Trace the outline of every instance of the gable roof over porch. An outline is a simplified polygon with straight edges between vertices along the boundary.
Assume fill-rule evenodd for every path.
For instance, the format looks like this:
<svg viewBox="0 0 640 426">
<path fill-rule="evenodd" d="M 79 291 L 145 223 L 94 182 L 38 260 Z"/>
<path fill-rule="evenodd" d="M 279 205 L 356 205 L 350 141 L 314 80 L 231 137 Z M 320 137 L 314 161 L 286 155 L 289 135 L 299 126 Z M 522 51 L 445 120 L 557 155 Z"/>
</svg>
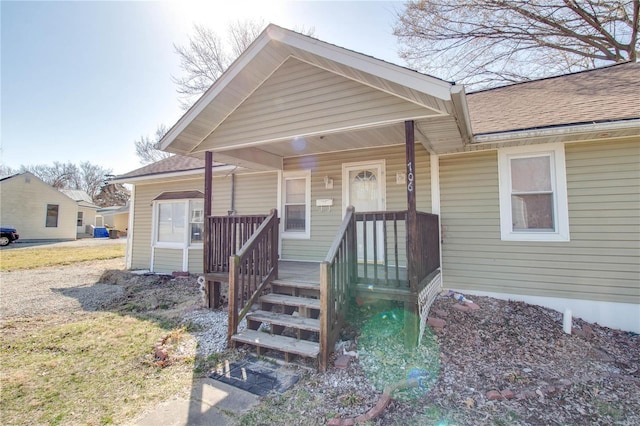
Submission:
<svg viewBox="0 0 640 426">
<path fill-rule="evenodd" d="M 255 41 L 170 130 L 161 142 L 161 149 L 174 153 L 202 158 L 205 151 L 213 151 L 217 161 L 255 169 L 281 169 L 283 157 L 404 143 L 404 120 L 414 120 L 416 124 L 416 141 L 423 144 L 430 152 L 439 153 L 461 149 L 470 139 L 471 133 L 463 87 L 275 26 L 270 24 Z"/>
</svg>

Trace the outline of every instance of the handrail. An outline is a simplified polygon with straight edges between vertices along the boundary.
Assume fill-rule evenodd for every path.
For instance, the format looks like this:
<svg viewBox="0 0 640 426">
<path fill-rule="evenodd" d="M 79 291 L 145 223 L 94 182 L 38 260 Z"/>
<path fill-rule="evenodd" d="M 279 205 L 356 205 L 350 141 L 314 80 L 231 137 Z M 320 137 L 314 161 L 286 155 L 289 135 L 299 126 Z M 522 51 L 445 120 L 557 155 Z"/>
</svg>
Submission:
<svg viewBox="0 0 640 426">
<path fill-rule="evenodd" d="M 279 220 L 276 209 L 272 209 L 269 215 L 235 255 L 230 256 L 229 263 L 229 301 L 228 310 L 229 316 L 228 339 L 231 343 L 231 336 L 237 333 L 238 324 L 242 320 L 264 289 L 268 285 L 278 276 L 278 236 Z"/>
<path fill-rule="evenodd" d="M 355 281 L 357 256 L 355 210 L 353 206 L 348 206 L 345 216 L 325 259 L 320 266 L 320 350 L 318 367 L 320 371 L 326 371 L 329 358 L 345 319 L 348 308 L 349 284 Z"/>
</svg>

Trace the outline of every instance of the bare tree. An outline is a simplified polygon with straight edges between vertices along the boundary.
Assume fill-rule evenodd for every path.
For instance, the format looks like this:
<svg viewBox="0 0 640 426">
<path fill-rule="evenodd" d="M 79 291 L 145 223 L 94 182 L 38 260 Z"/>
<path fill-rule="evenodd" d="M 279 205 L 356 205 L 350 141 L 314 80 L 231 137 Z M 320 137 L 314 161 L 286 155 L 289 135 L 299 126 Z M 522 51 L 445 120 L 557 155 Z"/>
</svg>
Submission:
<svg viewBox="0 0 640 426">
<path fill-rule="evenodd" d="M 394 32 L 402 46 L 400 54 L 411 66 L 443 78 L 481 86 L 520 81 L 590 68 L 608 63 L 637 60 L 639 47 L 638 40 L 640 0 L 423 0 L 408 2 L 404 11 L 399 14 Z"/>
<path fill-rule="evenodd" d="M 171 154 L 158 149 L 160 140 L 164 137 L 168 130 L 164 124 L 160 124 L 157 128 L 153 137 L 145 136 L 141 136 L 139 140 L 134 141 L 136 149 L 136 153 L 140 160 L 141 164 L 147 164 L 154 163 L 170 156 Z"/>
<path fill-rule="evenodd" d="M 179 55 L 183 74 L 178 77 L 172 75 L 172 80 L 176 84 L 181 105 L 184 109 L 188 109 L 219 77 L 231 64 L 235 59 L 241 55 L 258 36 L 267 25 L 261 20 L 245 20 L 234 22 L 227 27 L 224 37 L 211 29 L 200 25 L 194 25 L 194 32 L 186 46 L 174 46 L 175 51 Z M 313 36 L 314 28 L 308 29 L 303 28 L 297 31 L 309 36 Z"/>
<path fill-rule="evenodd" d="M 106 169 L 87 161 L 80 164 L 80 166 L 70 162 L 65 163 L 55 162 L 51 165 L 41 164 L 29 166 L 21 165 L 18 172 L 31 172 L 48 184 L 57 189 L 75 189 L 85 191 L 93 200 L 97 196 L 105 182 L 106 176 L 112 173 L 111 169 Z"/>
</svg>

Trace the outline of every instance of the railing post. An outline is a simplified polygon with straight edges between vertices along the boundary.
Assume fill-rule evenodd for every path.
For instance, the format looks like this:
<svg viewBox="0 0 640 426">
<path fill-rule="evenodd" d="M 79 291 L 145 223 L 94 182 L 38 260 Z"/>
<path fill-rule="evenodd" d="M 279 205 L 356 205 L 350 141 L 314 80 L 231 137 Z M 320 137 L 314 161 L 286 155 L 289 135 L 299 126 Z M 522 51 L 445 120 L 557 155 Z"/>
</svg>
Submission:
<svg viewBox="0 0 640 426">
<path fill-rule="evenodd" d="M 319 334 L 320 352 L 318 362 L 318 367 L 320 372 L 325 372 L 327 368 L 328 359 L 330 352 L 330 323 L 332 317 L 335 313 L 329 311 L 332 298 L 331 285 L 330 265 L 327 261 L 320 263 L 320 330 Z"/>
<path fill-rule="evenodd" d="M 419 250 L 419 242 L 418 235 L 419 229 L 417 221 L 416 200 L 416 189 L 415 146 L 414 123 L 412 120 L 407 120 L 405 124 L 406 168 L 407 200 L 407 216 L 406 220 L 407 234 L 407 264 L 409 285 L 411 294 L 415 300 L 405 303 L 405 310 L 410 314 L 405 317 L 405 344 L 414 346 L 417 342 L 417 337 L 419 326 L 417 319 L 418 309 L 417 299 L 419 282 L 417 265 L 420 260 L 418 256 Z"/>
<path fill-rule="evenodd" d="M 236 255 L 232 255 L 229 260 L 229 278 L 228 301 L 228 344 L 231 348 L 232 342 L 231 337 L 237 333 L 238 321 L 238 304 L 237 295 L 238 297 L 240 258 Z"/>
</svg>

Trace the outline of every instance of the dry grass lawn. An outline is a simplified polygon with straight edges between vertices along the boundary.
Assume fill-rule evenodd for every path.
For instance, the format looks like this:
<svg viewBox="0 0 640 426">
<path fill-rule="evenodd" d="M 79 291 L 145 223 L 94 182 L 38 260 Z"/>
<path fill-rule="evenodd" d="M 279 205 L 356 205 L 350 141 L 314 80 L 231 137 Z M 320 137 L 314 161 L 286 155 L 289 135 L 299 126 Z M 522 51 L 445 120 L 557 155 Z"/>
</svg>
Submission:
<svg viewBox="0 0 640 426">
<path fill-rule="evenodd" d="M 83 247 L 32 248 L 17 250 L 2 250 L 0 253 L 0 271 L 11 271 L 29 269 L 34 269 L 48 266 L 63 265 L 70 265 L 79 262 L 94 260 L 102 260 L 123 257 L 125 254 L 125 244 Z"/>
</svg>

